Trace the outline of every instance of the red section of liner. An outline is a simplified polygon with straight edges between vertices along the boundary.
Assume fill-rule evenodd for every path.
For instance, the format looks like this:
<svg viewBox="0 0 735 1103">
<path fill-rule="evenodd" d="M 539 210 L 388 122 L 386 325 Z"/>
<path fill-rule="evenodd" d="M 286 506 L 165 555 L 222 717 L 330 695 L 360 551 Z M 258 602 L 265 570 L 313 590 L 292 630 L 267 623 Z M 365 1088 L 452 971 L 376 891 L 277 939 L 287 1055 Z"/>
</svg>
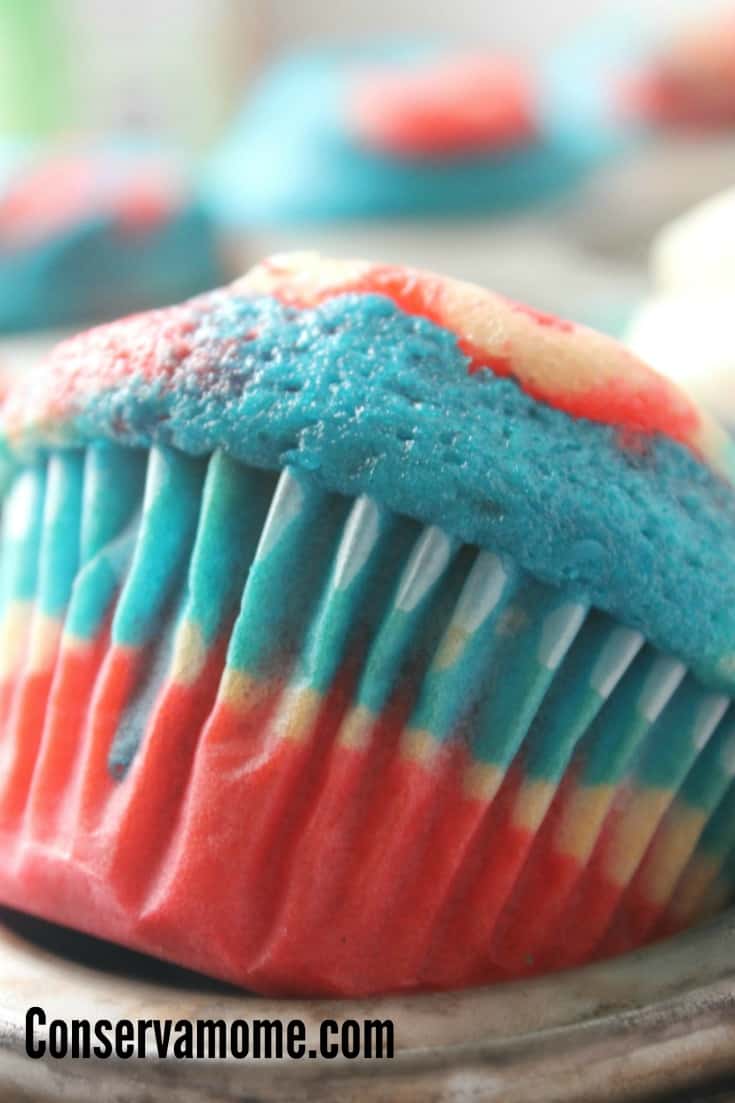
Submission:
<svg viewBox="0 0 735 1103">
<path fill-rule="evenodd" d="M 10 731 L 3 738 L 16 757 L 0 796 L 0 899 L 7 904 L 266 993 L 354 995 L 477 984 L 539 969 L 532 956 L 547 934 L 538 912 L 548 913 L 548 886 L 573 883 L 579 870 L 544 846 L 545 860 L 535 865 L 534 884 L 519 908 L 514 890 L 534 837 L 512 821 L 523 770 L 513 767 L 493 800 L 474 798 L 465 788 L 468 748 L 456 740 L 424 760 L 407 757 L 401 743 L 411 702 L 396 702 L 378 718 L 366 744 L 346 745 L 339 738 L 352 697 L 353 676 L 341 676 L 300 739 L 284 738 L 275 719 L 284 700 L 282 682 L 256 684 L 236 709 L 217 698 L 225 645 L 214 647 L 198 677 L 191 684 L 164 684 L 151 713 L 140 749 L 124 779 L 114 780 L 107 766 L 110 745 L 144 668 L 144 653 L 111 647 L 105 632 L 95 644 L 61 653 L 52 683 L 22 682 Z M 494 937 L 499 918 L 507 919 L 528 954 L 518 963 Z M 570 925 L 567 933 L 578 958 L 587 956 Z M 543 821 L 541 839 L 553 830 L 554 816 Z"/>
</svg>

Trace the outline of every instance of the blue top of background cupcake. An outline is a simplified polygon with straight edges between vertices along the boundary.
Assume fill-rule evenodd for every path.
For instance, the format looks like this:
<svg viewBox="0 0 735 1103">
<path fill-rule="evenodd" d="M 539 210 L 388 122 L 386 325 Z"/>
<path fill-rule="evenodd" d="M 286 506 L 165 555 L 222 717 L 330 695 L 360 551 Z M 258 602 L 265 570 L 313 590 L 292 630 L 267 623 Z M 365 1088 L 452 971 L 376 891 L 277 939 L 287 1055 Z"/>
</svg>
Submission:
<svg viewBox="0 0 735 1103">
<path fill-rule="evenodd" d="M 549 98 L 544 75 L 523 72 L 519 64 L 482 49 L 430 42 L 387 42 L 326 48 L 288 57 L 272 67 L 252 93 L 208 169 L 205 192 L 216 214 L 225 221 L 247 225 L 291 223 L 377 216 L 459 215 L 517 208 L 558 192 L 576 180 L 586 159 L 558 129 L 547 109 Z M 425 133 L 448 136 L 454 118 L 456 141 L 425 143 L 408 140 L 397 124 L 409 118 L 415 138 L 418 113 L 410 108 L 422 108 L 427 124 Z M 493 129 L 492 119 L 510 111 L 519 126 Z M 527 126 L 518 118 L 519 92 L 525 83 Z M 474 132 L 470 124 L 470 103 L 476 115 Z M 488 125 L 483 146 L 482 115 Z"/>
<path fill-rule="evenodd" d="M 709 683 L 735 689 L 735 464 L 731 439 L 679 392 L 612 340 L 473 287 L 415 271 L 356 262 L 330 262 L 301 254 L 267 262 L 230 287 L 184 304 L 98 328 L 60 345 L 46 364 L 15 384 L 3 407 L 4 446 L 10 463 L 31 459 L 44 449 L 107 439 L 134 446 L 165 445 L 202 455 L 220 448 L 248 464 L 273 470 L 291 466 L 335 493 L 372 495 L 389 508 L 515 559 L 523 568 L 639 629 L 658 646 L 682 657 Z"/>
</svg>

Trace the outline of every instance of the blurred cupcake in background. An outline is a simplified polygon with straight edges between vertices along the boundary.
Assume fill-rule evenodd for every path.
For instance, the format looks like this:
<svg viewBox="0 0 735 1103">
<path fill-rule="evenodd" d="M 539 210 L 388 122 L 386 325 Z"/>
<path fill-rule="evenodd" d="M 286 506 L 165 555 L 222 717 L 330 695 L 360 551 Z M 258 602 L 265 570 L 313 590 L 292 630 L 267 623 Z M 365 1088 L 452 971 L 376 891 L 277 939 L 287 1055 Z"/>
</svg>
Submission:
<svg viewBox="0 0 735 1103">
<path fill-rule="evenodd" d="M 379 250 L 388 261 L 440 269 L 454 276 L 499 286 L 510 295 L 532 299 L 546 310 L 568 312 L 587 321 L 615 320 L 631 299 L 629 274 L 619 268 L 609 274 L 555 235 L 552 218 L 560 201 L 578 182 L 589 163 L 590 152 L 548 107 L 552 102 L 542 70 L 481 45 L 461 47 L 438 43 L 387 42 L 319 49 L 287 57 L 267 71 L 211 160 L 204 191 L 231 250 L 233 275 L 262 255 L 287 249 L 319 249 L 327 239 L 332 253 L 347 256 Z"/>
<path fill-rule="evenodd" d="M 648 66 L 629 89 L 629 99 L 651 123 L 663 126 L 688 126 L 702 131 L 735 127 L 735 5 L 722 1 L 708 11 L 706 3 L 697 8 L 698 18 L 676 32 L 654 53 Z"/>
<path fill-rule="evenodd" d="M 735 163 L 735 4 L 730 0 L 679 0 L 675 3 L 620 8 L 560 50 L 553 63 L 556 105 L 577 134 L 577 140 L 594 150 L 603 162 L 569 211 L 568 224 L 584 243 L 607 252 L 643 257 L 654 232 L 665 222 L 730 184 Z"/>
<path fill-rule="evenodd" d="M 29 369 L 65 332 L 81 325 L 164 304 L 217 284 L 221 269 L 211 223 L 200 203 L 193 198 L 183 161 L 146 144 L 122 142 L 100 146 L 65 146 L 7 145 L 0 170 L 0 354 L 9 372 Z"/>
<path fill-rule="evenodd" d="M 266 73 L 215 157 L 211 170 L 211 196 L 221 217 L 249 229 L 275 232 L 308 224 L 393 217 L 480 215 L 526 206 L 549 196 L 574 178 L 576 167 L 567 150 L 556 141 L 543 120 L 539 91 L 532 73 L 514 59 L 476 50 L 428 44 L 387 43 L 325 48 L 287 57 Z"/>
<path fill-rule="evenodd" d="M 733 318 L 735 314 L 735 190 L 730 190 L 702 204 L 664 229 L 655 240 L 650 261 L 652 292 L 633 317 L 627 333 L 627 341 L 635 351 L 695 396 L 731 428 L 735 430 L 735 341 L 733 337 Z"/>
<path fill-rule="evenodd" d="M 717 910 L 735 896 L 735 488 L 732 441 L 687 397 L 609 338 L 470 285 L 409 268 L 300 255 L 269 259 L 228 288 L 84 333 L 59 346 L 40 371 L 17 381 L 2 406 L 3 536 L 0 552 L 0 901 L 269 994 L 355 995 L 480 984 L 584 962 L 640 945 Z"/>
<path fill-rule="evenodd" d="M 7 333 L 69 326 L 110 318 L 122 313 L 162 304 L 211 286 L 217 279 L 218 265 L 213 236 L 207 216 L 191 196 L 182 166 L 175 159 L 146 147 L 123 145 L 92 149 L 24 150 L 6 167 L 0 198 L 0 332 Z"/>
</svg>

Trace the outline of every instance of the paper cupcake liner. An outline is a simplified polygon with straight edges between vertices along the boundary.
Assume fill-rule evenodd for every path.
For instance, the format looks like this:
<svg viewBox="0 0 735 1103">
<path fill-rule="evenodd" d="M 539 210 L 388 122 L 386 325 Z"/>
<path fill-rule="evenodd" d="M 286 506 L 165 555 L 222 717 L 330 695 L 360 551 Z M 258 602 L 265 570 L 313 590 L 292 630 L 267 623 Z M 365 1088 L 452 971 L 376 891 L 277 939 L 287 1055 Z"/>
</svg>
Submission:
<svg viewBox="0 0 735 1103">
<path fill-rule="evenodd" d="M 105 444 L 59 452 L 17 474 L 4 504 L 0 569 L 0 901 L 266 993 L 353 994 L 474 984 L 578 963 L 625 950 L 696 920 L 729 900 L 735 876 L 735 716 L 729 698 L 706 691 L 679 661 L 657 651 L 636 632 L 525 574 L 508 558 L 462 544 L 439 530 L 390 513 L 368 496 L 350 500 L 321 490 L 316 474 L 259 472 L 216 452 L 209 460 L 162 449 L 138 451 Z"/>
</svg>

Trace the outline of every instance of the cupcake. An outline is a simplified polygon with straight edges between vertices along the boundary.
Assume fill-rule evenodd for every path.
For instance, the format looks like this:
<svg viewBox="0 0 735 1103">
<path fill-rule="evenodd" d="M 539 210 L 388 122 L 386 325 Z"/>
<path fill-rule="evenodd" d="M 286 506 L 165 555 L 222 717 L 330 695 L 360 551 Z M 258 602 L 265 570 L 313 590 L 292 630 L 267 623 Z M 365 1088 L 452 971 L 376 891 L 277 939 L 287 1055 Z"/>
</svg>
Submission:
<svg viewBox="0 0 735 1103">
<path fill-rule="evenodd" d="M 487 213 L 535 202 L 566 183 L 575 167 L 568 151 L 557 142 L 544 118 L 539 79 L 516 59 L 485 50 L 430 43 L 388 42 L 327 48 L 286 57 L 265 74 L 215 156 L 210 175 L 212 202 L 223 219 L 253 228 L 391 216 L 406 217 Z M 258 174 L 247 170 L 257 162 Z"/>
<path fill-rule="evenodd" d="M 658 227 L 731 183 L 735 151 L 735 10 L 730 0 L 682 0 L 662 12 L 643 12 L 639 4 L 623 6 L 562 48 L 552 64 L 557 107 L 580 142 L 587 142 L 601 157 L 601 166 L 581 192 L 577 206 L 569 209 L 569 226 L 585 244 L 612 254 L 642 255 Z"/>
<path fill-rule="evenodd" d="M 727 191 L 700 205 L 663 229 L 654 242 L 650 258 L 651 290 L 632 317 L 625 338 L 632 348 L 664 374 L 668 375 L 710 409 L 731 429 L 735 429 L 735 347 L 732 340 L 732 319 L 735 308 L 735 191 Z"/>
<path fill-rule="evenodd" d="M 601 264 L 582 256 L 554 230 L 554 220 L 565 197 L 574 189 L 595 156 L 553 109 L 545 71 L 483 44 L 385 40 L 306 51 L 283 58 L 264 74 L 214 154 L 205 174 L 203 194 L 220 229 L 236 275 L 261 256 L 286 249 L 319 249 L 327 233 L 333 254 L 348 257 L 374 252 L 377 239 L 384 261 L 435 269 L 489 286 L 500 285 L 510 296 L 525 298 L 552 312 L 573 308 L 587 320 L 615 321 L 630 300 L 630 273 L 601 271 Z"/>
<path fill-rule="evenodd" d="M 203 290 L 217 282 L 219 270 L 214 237 L 207 216 L 188 191 L 182 166 L 173 159 L 139 145 L 121 144 L 95 148 L 40 151 L 25 147 L 3 157 L 0 187 L 0 334 L 46 330 L 113 318 L 122 313 L 153 307 Z"/>
<path fill-rule="evenodd" d="M 225 290 L 93 330 L 61 345 L 42 368 L 15 383 L 4 403 L 0 783 L 0 902 L 268 994 L 351 995 L 472 985 L 575 964 L 642 944 L 720 907 L 731 896 L 735 847 L 733 692 L 735 681 L 735 467 L 728 437 L 671 385 L 609 339 L 480 289 L 411 269 L 293 254 L 267 261 Z"/>
</svg>

